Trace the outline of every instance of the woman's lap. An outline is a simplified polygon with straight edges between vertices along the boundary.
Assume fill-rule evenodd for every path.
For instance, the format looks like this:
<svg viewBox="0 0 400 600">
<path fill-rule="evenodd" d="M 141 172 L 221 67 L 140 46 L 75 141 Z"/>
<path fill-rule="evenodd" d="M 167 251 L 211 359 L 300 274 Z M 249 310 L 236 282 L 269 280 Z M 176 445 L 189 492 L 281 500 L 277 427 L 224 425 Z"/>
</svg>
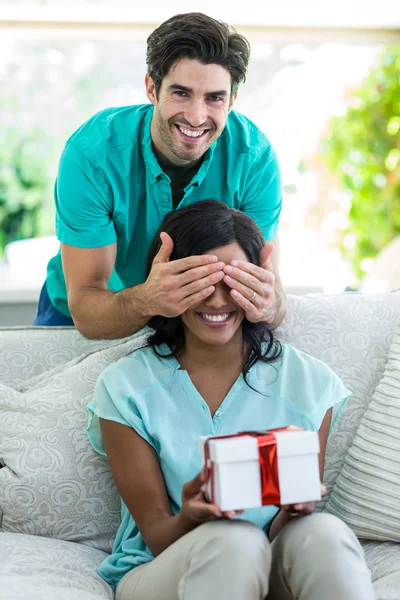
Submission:
<svg viewBox="0 0 400 600">
<path fill-rule="evenodd" d="M 241 521 L 214 521 L 201 526 L 181 538 L 152 561 L 134 569 L 123 577 L 117 589 L 116 600 L 207 600 L 270 600 L 289 600 L 306 597 L 310 600 L 324 598 L 324 600 L 373 600 L 372 587 L 360 544 L 351 530 L 337 518 L 326 514 L 315 514 L 297 519 L 286 525 L 270 546 L 264 531 L 252 524 Z M 352 575 L 353 590 L 347 590 L 349 573 Z"/>
</svg>

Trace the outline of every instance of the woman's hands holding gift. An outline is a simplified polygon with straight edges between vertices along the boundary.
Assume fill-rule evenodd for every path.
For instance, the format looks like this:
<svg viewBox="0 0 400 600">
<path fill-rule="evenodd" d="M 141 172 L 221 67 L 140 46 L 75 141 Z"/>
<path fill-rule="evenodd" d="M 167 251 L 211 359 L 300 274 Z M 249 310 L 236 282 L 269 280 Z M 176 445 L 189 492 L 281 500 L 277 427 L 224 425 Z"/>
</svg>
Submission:
<svg viewBox="0 0 400 600">
<path fill-rule="evenodd" d="M 284 505 L 280 507 L 282 511 L 288 512 L 290 516 L 295 517 L 311 514 L 316 511 L 316 503 L 314 500 L 313 502 L 301 503 L 289 505 Z M 321 497 L 325 496 L 327 491 L 324 485 L 321 483 Z"/>
<path fill-rule="evenodd" d="M 197 525 L 212 520 L 223 518 L 233 519 L 244 511 L 221 511 L 219 507 L 215 504 L 208 502 L 203 491 L 203 487 L 209 477 L 205 467 L 195 478 L 185 483 L 182 489 L 182 507 L 179 514 L 180 518 L 186 523 L 193 525 Z"/>
</svg>

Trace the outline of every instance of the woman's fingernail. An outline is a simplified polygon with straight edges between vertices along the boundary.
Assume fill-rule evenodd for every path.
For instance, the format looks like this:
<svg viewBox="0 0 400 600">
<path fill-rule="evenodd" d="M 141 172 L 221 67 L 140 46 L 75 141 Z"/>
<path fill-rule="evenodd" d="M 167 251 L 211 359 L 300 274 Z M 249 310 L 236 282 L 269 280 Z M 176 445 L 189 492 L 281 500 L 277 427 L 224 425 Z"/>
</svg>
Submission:
<svg viewBox="0 0 400 600">
<path fill-rule="evenodd" d="M 228 265 L 227 267 L 226 265 L 225 272 L 228 273 L 232 273 L 233 269 L 232 267 Z"/>
</svg>

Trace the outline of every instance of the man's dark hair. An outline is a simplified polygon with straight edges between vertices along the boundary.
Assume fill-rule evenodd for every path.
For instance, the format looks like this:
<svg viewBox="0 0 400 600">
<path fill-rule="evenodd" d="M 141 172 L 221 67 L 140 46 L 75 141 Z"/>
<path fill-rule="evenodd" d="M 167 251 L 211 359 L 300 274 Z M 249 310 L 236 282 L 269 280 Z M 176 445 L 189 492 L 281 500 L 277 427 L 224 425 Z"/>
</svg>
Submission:
<svg viewBox="0 0 400 600">
<path fill-rule="evenodd" d="M 201 13 L 187 13 L 177 15 L 167 20 L 151 33 L 147 41 L 147 53 L 146 60 L 148 73 L 154 82 L 157 96 L 159 92 L 163 78 L 167 75 L 173 65 L 180 60 L 186 58 L 196 60 L 203 64 L 217 64 L 227 69 L 231 76 L 231 96 L 236 94 L 239 86 L 245 79 L 250 56 L 250 46 L 245 37 L 237 33 L 233 28 L 222 22 Z"/>
<path fill-rule="evenodd" d="M 260 266 L 260 252 L 264 245 L 264 237 L 259 227 L 251 218 L 240 211 L 230 208 L 223 203 L 215 200 L 204 200 L 168 213 L 165 217 L 149 249 L 146 267 L 146 278 L 149 275 L 153 261 L 161 246 L 160 233 L 165 232 L 171 236 L 174 245 L 170 260 L 175 260 L 206 253 L 212 249 L 237 242 L 246 255 L 249 262 Z M 278 358 L 281 352 L 281 347 L 265 323 L 253 323 L 244 318 L 242 323 L 243 339 L 249 346 L 250 352 L 243 369 L 244 380 L 248 383 L 246 376 L 252 366 L 259 360 L 270 362 Z M 169 358 L 175 356 L 177 359 L 185 344 L 184 329 L 180 317 L 170 318 L 155 315 L 148 324 L 154 331 L 147 340 L 157 355 Z M 160 354 L 156 347 L 163 343 L 167 343 L 173 351 L 168 355 Z M 264 341 L 268 342 L 265 348 L 261 347 Z"/>
</svg>

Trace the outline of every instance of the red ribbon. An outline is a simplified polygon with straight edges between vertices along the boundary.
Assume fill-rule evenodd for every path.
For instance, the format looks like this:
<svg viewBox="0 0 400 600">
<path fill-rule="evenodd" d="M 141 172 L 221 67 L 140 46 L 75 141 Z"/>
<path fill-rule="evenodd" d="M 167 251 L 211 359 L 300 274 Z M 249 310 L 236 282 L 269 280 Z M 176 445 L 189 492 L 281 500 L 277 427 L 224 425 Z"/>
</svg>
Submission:
<svg viewBox="0 0 400 600">
<path fill-rule="evenodd" d="M 275 433 L 285 431 L 293 431 L 301 429 L 295 426 L 289 426 L 282 428 L 274 429 L 264 432 L 249 431 L 231 435 L 209 437 L 205 442 L 204 450 L 205 460 L 205 464 L 209 471 L 209 477 L 211 485 L 211 502 L 215 502 L 214 464 L 210 457 L 209 441 L 213 440 L 251 436 L 256 437 L 259 451 L 260 475 L 261 485 L 262 505 L 280 505 L 280 492 L 278 471 L 277 442 Z"/>
</svg>

